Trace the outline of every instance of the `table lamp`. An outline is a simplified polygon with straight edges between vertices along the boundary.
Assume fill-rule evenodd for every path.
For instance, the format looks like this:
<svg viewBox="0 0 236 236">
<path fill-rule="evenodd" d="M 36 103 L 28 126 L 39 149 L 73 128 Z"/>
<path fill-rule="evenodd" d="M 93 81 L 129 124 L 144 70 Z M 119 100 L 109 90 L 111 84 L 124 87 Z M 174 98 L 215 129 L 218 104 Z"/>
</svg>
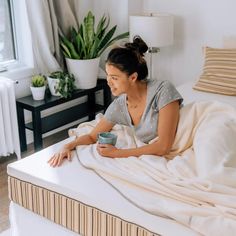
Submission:
<svg viewBox="0 0 236 236">
<path fill-rule="evenodd" d="M 150 53 L 150 70 L 151 74 L 150 78 L 154 77 L 153 76 L 152 67 L 152 55 L 153 53 L 157 53 L 160 51 L 160 47 L 168 46 L 169 45 L 173 44 L 173 16 L 169 14 L 163 13 L 152 13 L 148 14 L 138 15 L 133 15 L 129 17 L 129 23 L 130 41 L 132 41 L 135 36 L 139 36 L 144 40 L 148 47 L 148 53 Z"/>
</svg>

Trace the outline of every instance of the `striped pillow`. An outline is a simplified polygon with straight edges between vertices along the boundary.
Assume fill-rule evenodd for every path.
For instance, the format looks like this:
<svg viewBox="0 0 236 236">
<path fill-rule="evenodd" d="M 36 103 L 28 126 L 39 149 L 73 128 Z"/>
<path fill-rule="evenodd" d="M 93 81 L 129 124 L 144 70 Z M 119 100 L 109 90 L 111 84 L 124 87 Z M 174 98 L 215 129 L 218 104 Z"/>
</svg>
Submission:
<svg viewBox="0 0 236 236">
<path fill-rule="evenodd" d="M 205 49 L 205 62 L 202 75 L 200 77 L 199 81 L 194 85 L 193 89 L 208 92 L 216 93 L 220 94 L 236 96 L 236 49 L 219 49 L 207 47 Z"/>
</svg>

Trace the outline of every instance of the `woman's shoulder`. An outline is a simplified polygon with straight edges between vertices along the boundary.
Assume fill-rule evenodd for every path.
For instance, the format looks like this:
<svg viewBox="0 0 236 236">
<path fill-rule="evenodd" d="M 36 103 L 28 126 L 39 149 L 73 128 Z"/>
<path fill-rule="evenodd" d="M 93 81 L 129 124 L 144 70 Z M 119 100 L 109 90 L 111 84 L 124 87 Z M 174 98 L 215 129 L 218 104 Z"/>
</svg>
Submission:
<svg viewBox="0 0 236 236">
<path fill-rule="evenodd" d="M 147 82 L 149 86 L 150 87 L 155 89 L 155 88 L 157 89 L 161 87 L 172 86 L 174 85 L 169 81 L 167 80 L 159 80 L 155 79 L 151 79 L 147 81 Z"/>
<path fill-rule="evenodd" d="M 157 80 L 155 81 L 150 81 L 151 83 L 149 87 L 150 87 L 149 96 L 153 99 L 154 99 L 158 108 L 158 110 L 160 109 L 167 104 L 173 101 L 178 100 L 179 100 L 180 104 L 182 103 L 183 99 L 175 87 L 170 81 L 166 80 L 161 80 L 163 81 Z"/>
<path fill-rule="evenodd" d="M 175 87 L 174 86 L 170 81 L 166 80 L 161 80 L 153 79 L 148 81 L 148 88 L 150 92 L 150 94 L 156 94 L 160 92 L 164 89 L 165 90 L 171 88 Z"/>
</svg>

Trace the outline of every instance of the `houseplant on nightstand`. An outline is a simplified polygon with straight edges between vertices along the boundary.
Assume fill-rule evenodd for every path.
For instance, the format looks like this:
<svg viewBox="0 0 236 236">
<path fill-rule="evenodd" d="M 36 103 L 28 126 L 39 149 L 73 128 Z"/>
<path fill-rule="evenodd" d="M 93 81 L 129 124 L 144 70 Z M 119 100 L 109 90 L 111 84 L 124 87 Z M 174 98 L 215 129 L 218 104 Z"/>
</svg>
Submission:
<svg viewBox="0 0 236 236">
<path fill-rule="evenodd" d="M 71 97 L 75 89 L 75 83 L 74 85 L 75 79 L 73 75 L 66 72 L 59 71 L 55 71 L 48 75 L 47 78 L 50 91 L 53 96 L 59 96 L 64 97 L 66 98 Z"/>
<path fill-rule="evenodd" d="M 34 100 L 43 100 L 45 95 L 46 85 L 46 80 L 44 76 L 42 75 L 34 75 L 31 80 L 31 85 L 30 87 L 32 94 Z"/>
<path fill-rule="evenodd" d="M 116 25 L 109 30 L 108 28 L 110 21 L 107 17 L 103 15 L 99 21 L 95 30 L 95 18 L 93 14 L 89 11 L 87 15 L 84 19 L 78 30 L 71 28 L 69 35 L 65 36 L 60 35 L 60 42 L 61 48 L 66 60 L 67 67 L 69 72 L 75 75 L 76 82 L 75 83 L 77 88 L 86 89 L 92 88 L 96 86 L 99 66 L 100 57 L 104 50 L 118 40 L 128 37 L 129 33 L 126 32 L 115 37 L 113 37 L 116 30 Z"/>
</svg>

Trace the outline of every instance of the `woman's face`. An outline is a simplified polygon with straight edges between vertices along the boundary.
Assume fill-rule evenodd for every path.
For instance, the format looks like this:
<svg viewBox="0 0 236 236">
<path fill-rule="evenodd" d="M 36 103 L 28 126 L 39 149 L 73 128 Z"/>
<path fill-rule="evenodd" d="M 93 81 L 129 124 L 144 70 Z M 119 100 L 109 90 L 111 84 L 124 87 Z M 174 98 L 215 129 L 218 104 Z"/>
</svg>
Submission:
<svg viewBox="0 0 236 236">
<path fill-rule="evenodd" d="M 127 92 L 130 87 L 130 83 L 129 76 L 125 73 L 120 70 L 114 66 L 112 65 L 106 64 L 106 70 L 107 78 L 107 82 L 111 90 L 111 92 L 114 96 L 118 96 L 124 93 L 128 93 Z"/>
</svg>

